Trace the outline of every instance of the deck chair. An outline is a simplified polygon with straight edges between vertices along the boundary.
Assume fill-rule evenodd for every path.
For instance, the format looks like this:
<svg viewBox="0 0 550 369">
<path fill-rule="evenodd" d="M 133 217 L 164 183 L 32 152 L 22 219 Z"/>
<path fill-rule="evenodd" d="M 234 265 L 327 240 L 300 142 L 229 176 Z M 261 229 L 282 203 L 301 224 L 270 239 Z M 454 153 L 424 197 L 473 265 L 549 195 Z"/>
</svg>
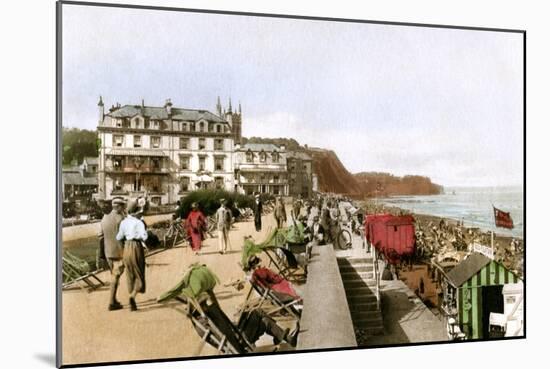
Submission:
<svg viewBox="0 0 550 369">
<path fill-rule="evenodd" d="M 218 281 L 217 277 L 204 265 L 194 264 L 179 283 L 173 288 L 159 297 L 157 301 L 161 303 L 173 299 L 186 304 L 186 314 L 191 321 L 201 340 L 213 346 L 221 354 L 242 354 L 257 351 L 254 343 L 264 332 L 273 333 L 273 329 L 278 329 L 277 335 L 282 338 L 287 336 L 288 332 L 277 326 L 274 320 L 270 318 L 260 309 L 243 311 L 236 324 L 231 321 L 221 308 L 213 292 L 214 287 Z"/>
<path fill-rule="evenodd" d="M 93 290 L 106 285 L 96 274 L 98 271 L 92 272 L 88 263 L 84 260 L 79 258 L 67 251 L 65 251 L 62 258 L 63 288 L 67 288 L 79 282 L 84 282 L 85 285 L 81 284 L 77 285 L 83 289 L 87 286 Z"/>
<path fill-rule="evenodd" d="M 270 261 L 270 266 L 273 265 L 281 275 L 288 279 L 296 278 L 300 265 L 306 274 L 307 272 L 307 266 L 311 252 L 311 248 L 303 245 L 305 239 L 302 225 L 298 223 L 296 225 L 281 229 L 276 229 L 270 232 L 268 237 L 263 242 L 252 247 L 250 249 L 257 252 L 264 252 L 268 257 Z M 253 243 L 250 239 L 245 240 L 245 249 L 248 243 Z M 305 252 L 300 255 L 301 248 Z M 243 265 L 247 261 L 243 259 Z"/>
<path fill-rule="evenodd" d="M 270 309 L 265 309 L 266 313 L 271 316 L 284 311 L 292 315 L 295 319 L 299 320 L 301 316 L 301 305 L 303 302 L 302 298 L 295 298 L 289 295 L 280 294 L 252 278 L 248 279 L 252 287 L 251 291 L 256 291 L 260 297 L 257 307 L 263 307 L 265 301 L 270 301 L 275 307 Z"/>
</svg>

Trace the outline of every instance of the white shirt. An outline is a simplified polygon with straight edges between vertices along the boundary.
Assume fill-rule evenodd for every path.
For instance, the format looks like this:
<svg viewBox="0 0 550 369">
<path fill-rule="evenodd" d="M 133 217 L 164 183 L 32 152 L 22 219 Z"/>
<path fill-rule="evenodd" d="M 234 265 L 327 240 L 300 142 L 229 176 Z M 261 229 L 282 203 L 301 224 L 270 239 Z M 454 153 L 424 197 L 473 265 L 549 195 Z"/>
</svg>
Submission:
<svg viewBox="0 0 550 369">
<path fill-rule="evenodd" d="M 120 241 L 124 238 L 127 240 L 140 240 L 145 241 L 147 238 L 147 233 L 144 224 L 141 220 L 134 217 L 129 214 L 120 224 L 118 233 L 115 238 Z"/>
</svg>

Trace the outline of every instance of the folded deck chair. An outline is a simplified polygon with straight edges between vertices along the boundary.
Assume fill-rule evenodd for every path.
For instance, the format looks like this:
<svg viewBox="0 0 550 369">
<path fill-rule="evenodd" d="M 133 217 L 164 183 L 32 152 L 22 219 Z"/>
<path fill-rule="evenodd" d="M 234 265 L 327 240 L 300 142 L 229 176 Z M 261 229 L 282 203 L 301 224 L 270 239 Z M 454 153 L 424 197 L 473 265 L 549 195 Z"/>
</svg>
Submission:
<svg viewBox="0 0 550 369">
<path fill-rule="evenodd" d="M 96 274 L 100 271 L 91 271 L 89 265 L 85 260 L 81 259 L 67 251 L 65 251 L 62 258 L 63 288 L 67 288 L 79 282 L 84 282 L 88 288 L 95 289 L 106 285 Z M 78 284 L 80 288 L 85 289 L 84 285 Z"/>
<path fill-rule="evenodd" d="M 157 302 L 165 302 L 171 299 L 175 299 L 187 305 L 186 313 L 202 340 L 217 349 L 220 354 L 243 354 L 257 350 L 253 343 L 264 333 L 274 334 L 281 338 L 287 336 L 288 332 L 277 326 L 274 320 L 270 318 L 260 309 L 243 312 L 235 325 L 222 310 L 213 292 L 214 287 L 219 279 L 204 265 L 194 264 L 181 281 L 173 288 L 158 298 Z"/>
</svg>

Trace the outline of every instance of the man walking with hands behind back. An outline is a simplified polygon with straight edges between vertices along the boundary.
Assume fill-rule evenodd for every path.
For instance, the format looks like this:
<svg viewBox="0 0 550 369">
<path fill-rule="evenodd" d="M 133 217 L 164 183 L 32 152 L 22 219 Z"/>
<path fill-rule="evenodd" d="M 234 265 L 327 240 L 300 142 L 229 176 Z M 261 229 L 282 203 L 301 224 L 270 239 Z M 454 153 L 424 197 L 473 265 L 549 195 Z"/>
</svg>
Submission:
<svg viewBox="0 0 550 369">
<path fill-rule="evenodd" d="M 287 216 L 285 206 L 282 197 L 278 197 L 276 201 L 276 203 L 274 211 L 274 216 L 277 223 L 277 228 L 280 229 L 284 227 L 285 225 L 287 220 Z"/>
<path fill-rule="evenodd" d="M 121 198 L 114 198 L 112 201 L 112 211 L 104 215 L 101 221 L 100 226 L 99 238 L 100 244 L 100 254 L 104 254 L 104 257 L 107 261 L 111 273 L 110 290 L 110 299 L 108 309 L 109 311 L 122 309 L 123 306 L 117 301 L 116 296 L 120 278 L 124 271 L 124 265 L 122 260 L 123 254 L 123 244 L 116 239 L 120 224 L 124 217 L 125 201 Z"/>
<path fill-rule="evenodd" d="M 227 208 L 225 199 L 220 199 L 221 206 L 218 209 L 216 213 L 216 220 L 218 232 L 219 250 L 220 253 L 223 254 L 227 251 L 228 243 L 231 249 L 229 238 L 229 232 L 231 225 L 232 219 L 231 210 Z"/>
</svg>

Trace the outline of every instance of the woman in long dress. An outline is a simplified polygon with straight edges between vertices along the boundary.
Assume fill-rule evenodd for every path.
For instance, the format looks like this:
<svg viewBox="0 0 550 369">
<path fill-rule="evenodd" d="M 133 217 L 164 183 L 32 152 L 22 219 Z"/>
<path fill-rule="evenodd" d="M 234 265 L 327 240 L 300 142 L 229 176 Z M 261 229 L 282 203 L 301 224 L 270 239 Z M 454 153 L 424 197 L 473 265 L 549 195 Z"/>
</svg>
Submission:
<svg viewBox="0 0 550 369">
<path fill-rule="evenodd" d="M 120 224 L 118 233 L 116 237 L 117 241 L 124 241 L 123 258 L 123 263 L 125 267 L 125 272 L 127 280 L 127 284 L 130 297 L 129 302 L 131 311 L 137 310 L 137 305 L 135 300 L 137 293 L 145 293 L 146 289 L 145 276 L 145 246 L 143 242 L 147 240 L 147 234 L 144 223 L 139 217 L 140 213 L 143 211 L 136 201 L 131 201 L 128 206 L 128 215 Z"/>
<path fill-rule="evenodd" d="M 192 209 L 185 221 L 185 227 L 187 234 L 188 238 L 190 241 L 192 249 L 195 253 L 195 255 L 198 255 L 201 248 L 202 242 L 204 238 L 204 233 L 206 229 L 206 219 L 204 215 L 200 210 L 196 202 L 191 205 Z"/>
</svg>

